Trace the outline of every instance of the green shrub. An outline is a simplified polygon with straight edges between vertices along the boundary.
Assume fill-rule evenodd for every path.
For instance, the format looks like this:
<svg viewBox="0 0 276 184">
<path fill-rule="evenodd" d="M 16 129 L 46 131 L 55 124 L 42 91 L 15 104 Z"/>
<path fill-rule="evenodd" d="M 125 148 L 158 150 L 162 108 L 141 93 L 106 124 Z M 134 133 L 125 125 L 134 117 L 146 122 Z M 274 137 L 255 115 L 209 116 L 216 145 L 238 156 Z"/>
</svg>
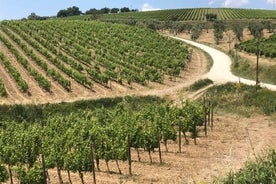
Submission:
<svg viewBox="0 0 276 184">
<path fill-rule="evenodd" d="M 213 84 L 213 81 L 207 78 L 208 79 L 203 79 L 199 80 L 192 85 L 191 85 L 190 89 L 193 91 L 196 91 L 204 87 L 210 85 L 208 84 Z"/>
<path fill-rule="evenodd" d="M 0 164 L 0 182 L 4 182 L 8 180 L 9 176 L 8 177 L 8 173 L 4 165 Z"/>
<path fill-rule="evenodd" d="M 43 182 L 43 172 L 41 166 L 40 166 L 37 164 L 36 164 L 29 170 L 27 170 L 22 167 L 20 167 L 16 169 L 16 173 L 18 174 L 18 178 L 20 182 L 20 184 L 42 184 Z"/>
<path fill-rule="evenodd" d="M 223 183 L 228 184 L 237 184 L 235 183 L 244 184 L 253 184 L 257 183 L 270 184 L 275 184 L 276 182 L 276 152 L 275 150 L 271 150 L 263 157 L 258 157 L 255 162 L 248 162 L 245 167 L 245 168 L 240 169 L 237 173 L 229 173 L 227 177 L 223 180 Z"/>
</svg>

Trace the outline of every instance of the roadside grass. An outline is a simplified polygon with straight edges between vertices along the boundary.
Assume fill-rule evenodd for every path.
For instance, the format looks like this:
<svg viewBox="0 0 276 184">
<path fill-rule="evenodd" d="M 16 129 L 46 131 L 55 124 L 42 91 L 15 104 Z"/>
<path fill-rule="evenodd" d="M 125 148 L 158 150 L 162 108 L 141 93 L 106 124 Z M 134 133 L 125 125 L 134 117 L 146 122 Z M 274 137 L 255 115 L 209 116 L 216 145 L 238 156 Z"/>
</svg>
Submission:
<svg viewBox="0 0 276 184">
<path fill-rule="evenodd" d="M 228 83 L 223 85 L 218 85 L 210 88 L 206 91 L 205 96 L 209 97 L 214 105 L 216 111 L 220 111 L 228 113 L 233 113 L 238 114 L 242 116 L 249 117 L 255 114 L 264 114 L 274 116 L 276 113 L 276 92 L 271 91 L 267 89 L 258 89 L 254 86 L 250 86 L 239 83 Z"/>
<path fill-rule="evenodd" d="M 265 183 L 269 184 L 276 183 L 276 155 L 276 151 L 275 149 L 271 149 L 267 151 L 264 155 L 256 157 L 256 159 L 252 161 L 247 162 L 244 168 L 241 169 L 235 173 L 231 172 L 224 178 L 222 179 L 218 179 L 212 183 L 236 184 L 234 183 Z"/>
<path fill-rule="evenodd" d="M 234 75 L 235 75 L 248 79 L 255 80 L 256 76 L 256 61 L 254 62 L 251 61 L 246 58 L 240 57 L 239 54 L 237 58 L 233 52 L 230 52 L 229 55 L 231 58 L 233 62 L 232 63 L 231 69 Z M 261 82 L 275 84 L 276 86 L 276 64 L 272 64 L 270 65 L 266 64 L 262 64 L 261 59 L 260 57 L 259 64 L 259 79 Z"/>
<path fill-rule="evenodd" d="M 211 84 L 213 84 L 213 81 L 207 78 L 205 79 L 201 79 L 197 81 L 193 84 L 190 86 L 189 90 L 194 91 L 196 91 L 205 87 Z"/>
</svg>

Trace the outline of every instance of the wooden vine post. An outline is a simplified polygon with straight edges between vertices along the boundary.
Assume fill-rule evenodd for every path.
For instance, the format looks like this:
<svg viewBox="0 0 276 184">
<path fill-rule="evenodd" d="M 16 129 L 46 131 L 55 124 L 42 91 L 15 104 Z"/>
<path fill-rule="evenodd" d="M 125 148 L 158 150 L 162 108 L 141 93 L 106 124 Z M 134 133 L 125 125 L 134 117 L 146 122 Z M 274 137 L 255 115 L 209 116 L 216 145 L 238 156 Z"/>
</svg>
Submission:
<svg viewBox="0 0 276 184">
<path fill-rule="evenodd" d="M 179 153 L 181 153 L 181 130 L 182 132 L 181 127 L 181 122 L 180 120 L 178 125 L 179 135 L 179 139 L 178 137 L 179 141 L 178 139 L 179 149 Z"/>
<path fill-rule="evenodd" d="M 91 158 L 92 164 L 92 168 L 93 180 L 94 184 L 96 184 L 96 176 L 95 171 L 94 156 L 94 151 L 92 141 L 90 145 Z"/>
<path fill-rule="evenodd" d="M 131 144 L 130 137 L 128 134 L 127 138 L 128 148 L 127 153 L 128 151 L 128 161 L 129 175 L 132 175 L 132 170 L 131 166 L 132 162 L 131 157 Z"/>
<path fill-rule="evenodd" d="M 211 130 L 213 130 L 213 124 L 214 118 L 213 120 L 214 116 L 214 111 L 213 113 L 214 107 L 212 102 L 211 107 Z"/>
<path fill-rule="evenodd" d="M 204 103 L 203 101 L 204 107 L 203 106 L 204 110 L 204 128 L 205 136 L 207 136 L 207 126 L 206 113 L 206 97 L 204 97 Z"/>
<path fill-rule="evenodd" d="M 162 164 L 162 158 L 161 153 L 160 140 L 161 142 L 160 137 L 160 132 L 159 128 L 157 128 L 157 132 L 158 146 L 159 156 L 160 164 Z"/>
</svg>

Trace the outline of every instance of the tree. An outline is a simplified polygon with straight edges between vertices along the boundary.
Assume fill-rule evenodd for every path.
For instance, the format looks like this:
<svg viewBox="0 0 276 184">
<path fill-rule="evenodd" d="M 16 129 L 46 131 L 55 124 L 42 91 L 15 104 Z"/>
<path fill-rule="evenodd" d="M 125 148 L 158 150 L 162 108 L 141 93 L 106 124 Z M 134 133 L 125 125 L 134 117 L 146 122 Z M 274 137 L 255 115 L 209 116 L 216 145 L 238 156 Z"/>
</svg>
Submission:
<svg viewBox="0 0 276 184">
<path fill-rule="evenodd" d="M 232 29 L 236 36 L 236 37 L 240 42 L 241 40 L 241 39 L 243 36 L 243 27 L 240 23 L 237 23 L 233 24 L 233 25 Z"/>
<path fill-rule="evenodd" d="M 94 8 L 88 10 L 84 13 L 88 15 L 91 14 L 98 14 L 100 11 Z"/>
<path fill-rule="evenodd" d="M 99 11 L 103 14 L 107 14 L 110 13 L 110 9 L 106 7 L 103 8 Z"/>
<path fill-rule="evenodd" d="M 122 12 L 130 12 L 130 9 L 128 7 L 124 7 L 119 10 Z"/>
<path fill-rule="evenodd" d="M 257 39 L 263 36 L 263 32 L 264 26 L 262 24 L 255 22 L 250 22 L 248 28 L 251 34 L 252 35 L 253 35 L 255 39 Z"/>
<path fill-rule="evenodd" d="M 65 10 L 61 10 L 57 13 L 57 17 L 67 17 L 67 11 Z"/>
<path fill-rule="evenodd" d="M 202 27 L 199 25 L 194 25 L 191 30 L 192 34 L 191 35 L 191 39 L 193 40 L 197 40 L 199 37 L 202 31 Z"/>
<path fill-rule="evenodd" d="M 121 10 L 118 8 L 112 8 L 110 11 L 110 13 L 117 13 Z"/>
<path fill-rule="evenodd" d="M 268 20 L 264 21 L 262 21 L 262 23 L 265 29 L 266 29 L 270 32 L 268 33 L 272 33 L 274 28 L 274 26 L 272 22 Z"/>
<path fill-rule="evenodd" d="M 68 15 L 66 16 L 76 16 L 81 14 L 82 13 L 79 9 L 78 7 L 75 6 L 67 8 L 67 11 Z"/>
<path fill-rule="evenodd" d="M 209 21 L 213 21 L 217 20 L 217 14 L 211 13 L 207 14 L 206 15 L 206 20 Z"/>
<path fill-rule="evenodd" d="M 34 13 L 31 13 L 28 17 L 29 20 L 38 20 L 39 18 L 39 16 Z"/>
<path fill-rule="evenodd" d="M 220 41 L 223 37 L 223 32 L 225 31 L 226 27 L 224 22 L 222 21 L 217 20 L 217 21 L 214 22 L 214 33 L 216 44 L 219 44 L 219 39 Z"/>
<path fill-rule="evenodd" d="M 57 17 L 64 17 L 73 16 L 77 16 L 83 13 L 79 10 L 79 8 L 75 6 L 72 7 L 70 7 L 65 10 L 61 10 L 57 13 Z"/>
</svg>

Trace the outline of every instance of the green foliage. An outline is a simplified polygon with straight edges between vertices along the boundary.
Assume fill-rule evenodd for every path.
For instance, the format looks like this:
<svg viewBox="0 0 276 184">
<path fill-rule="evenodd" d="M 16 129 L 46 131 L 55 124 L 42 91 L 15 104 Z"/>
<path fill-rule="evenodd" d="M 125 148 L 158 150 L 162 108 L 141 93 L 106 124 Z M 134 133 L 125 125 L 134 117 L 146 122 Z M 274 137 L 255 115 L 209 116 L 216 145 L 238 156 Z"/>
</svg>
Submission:
<svg viewBox="0 0 276 184">
<path fill-rule="evenodd" d="M 258 113 L 270 115 L 276 112 L 276 103 L 275 98 L 276 93 L 272 91 L 265 89 L 258 89 L 257 91 L 255 86 L 250 86 L 239 83 L 228 83 L 223 85 L 215 86 L 207 90 L 207 93 L 212 96 L 213 102 L 217 109 L 224 111 L 230 112 L 237 113 L 241 115 L 249 116 L 255 113 Z"/>
<path fill-rule="evenodd" d="M 240 23 L 235 23 L 232 25 L 232 29 L 235 34 L 237 39 L 240 41 L 241 41 L 241 39 L 243 36 L 243 25 Z"/>
<path fill-rule="evenodd" d="M 4 54 L 0 51 L 0 59 L 3 64 L 8 71 L 16 82 L 20 89 L 21 90 L 24 92 L 27 92 L 28 88 L 28 85 L 26 81 L 25 81 L 17 70 L 10 62 Z M 3 38 L 0 34 L 0 41 Z"/>
<path fill-rule="evenodd" d="M 8 173 L 4 165 L 0 164 L 0 182 L 4 182 L 8 180 L 9 176 L 8 177 Z"/>
<path fill-rule="evenodd" d="M 260 45 L 259 47 L 260 51 L 260 55 L 262 56 L 274 58 L 276 57 L 276 49 L 275 51 L 276 45 L 276 35 L 272 35 L 268 38 L 264 38 L 260 39 Z M 243 51 L 251 53 L 256 53 L 257 48 L 256 45 L 256 39 L 252 39 L 254 40 L 249 40 L 241 43 L 237 45 L 236 44 L 236 49 L 237 48 Z"/>
<path fill-rule="evenodd" d="M 16 172 L 18 176 L 18 178 L 21 184 L 39 184 L 43 183 L 43 175 L 42 168 L 39 164 L 35 164 L 30 170 L 26 170 L 24 167 L 20 166 L 17 169 L 16 167 Z"/>
<path fill-rule="evenodd" d="M 0 78 L 0 96 L 2 97 L 6 97 L 7 95 L 7 93 L 3 82 Z"/>
<path fill-rule="evenodd" d="M 245 94 L 244 98 L 244 102 L 246 106 L 253 106 L 261 108 L 265 114 L 270 115 L 274 113 L 276 113 L 276 93 L 272 91 L 270 91 L 266 89 L 262 89 L 252 93 Z"/>
<path fill-rule="evenodd" d="M 209 21 L 213 21 L 217 20 L 217 14 L 212 13 L 208 13 L 207 15 L 206 13 L 206 20 Z"/>
<path fill-rule="evenodd" d="M 264 27 L 261 23 L 255 22 L 251 21 L 253 22 L 250 22 L 248 28 L 251 34 L 252 35 L 253 35 L 255 39 L 260 39 L 263 35 L 263 31 Z"/>
<path fill-rule="evenodd" d="M 80 15 L 82 13 L 79 9 L 78 7 L 74 6 L 72 7 L 70 7 L 65 10 L 61 10 L 57 13 L 57 17 L 64 17 L 73 16 Z"/>
<path fill-rule="evenodd" d="M 193 40 L 197 40 L 199 38 L 202 31 L 202 27 L 199 25 L 194 25 L 191 30 L 192 34 L 191 35 L 191 39 Z"/>
<path fill-rule="evenodd" d="M 239 170 L 238 172 L 234 173 L 229 173 L 228 175 L 222 182 L 226 184 L 230 184 L 239 183 L 243 184 L 248 183 L 262 183 L 269 184 L 276 183 L 276 164 L 275 166 L 276 160 L 276 151 L 272 149 L 267 152 L 267 154 L 261 157 L 257 157 L 255 161 L 248 162 L 245 167 Z"/>
<path fill-rule="evenodd" d="M 214 30 L 214 33 L 216 44 L 219 44 L 219 42 L 223 37 L 223 32 L 225 31 L 226 27 L 226 26 L 225 22 L 221 21 L 222 20 L 219 20 L 215 21 L 213 26 Z"/>
<path fill-rule="evenodd" d="M 236 57 L 236 53 L 232 52 L 230 52 L 230 55 L 234 61 L 232 67 L 232 71 L 235 75 L 248 79 L 255 80 L 256 74 L 256 63 L 254 63 L 246 58 L 240 57 L 238 54 Z M 271 64 L 267 65 L 261 62 L 259 64 L 259 80 L 262 82 L 273 84 L 276 84 L 276 66 L 275 64 Z"/>
<path fill-rule="evenodd" d="M 60 169 L 64 169 L 81 174 L 84 172 L 90 172 L 93 170 L 91 157 L 92 151 L 96 159 L 101 159 L 107 162 L 111 160 L 120 160 L 125 161 L 127 158 L 127 152 L 128 136 L 131 141 L 131 146 L 137 148 L 143 148 L 150 152 L 158 147 L 159 141 L 176 140 L 176 126 L 180 120 L 185 124 L 184 132 L 189 131 L 195 138 L 196 134 L 196 126 L 201 126 L 203 121 L 203 114 L 202 107 L 190 102 L 186 102 L 181 109 L 162 103 L 136 103 L 127 98 L 110 109 L 102 107 L 91 110 L 79 110 L 65 114 L 52 114 L 47 116 L 43 121 L 31 122 L 24 121 L 20 123 L 9 121 L 2 122 L 0 132 L 0 161 L 13 167 L 17 166 L 16 172 L 21 183 L 38 183 L 42 181 L 42 171 L 41 166 L 35 163 L 42 153 L 44 156 L 47 168 L 51 168 L 56 167 Z M 23 106 L 19 106 L 18 111 L 24 111 Z"/>
<path fill-rule="evenodd" d="M 190 86 L 190 90 L 195 91 L 196 91 L 211 84 L 213 84 L 213 81 L 207 78 L 208 79 L 203 79 L 199 80 Z"/>
</svg>

